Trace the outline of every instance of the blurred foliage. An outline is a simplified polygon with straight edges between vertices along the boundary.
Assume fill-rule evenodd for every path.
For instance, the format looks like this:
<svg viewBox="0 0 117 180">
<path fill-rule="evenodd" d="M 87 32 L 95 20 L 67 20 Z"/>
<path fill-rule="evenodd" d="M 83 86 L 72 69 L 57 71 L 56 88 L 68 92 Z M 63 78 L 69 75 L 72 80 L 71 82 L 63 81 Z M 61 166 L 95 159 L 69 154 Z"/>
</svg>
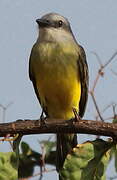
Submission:
<svg viewBox="0 0 117 180">
<path fill-rule="evenodd" d="M 18 176 L 17 163 L 17 158 L 15 153 L 13 152 L 8 152 L 6 153 L 0 152 L 0 180 L 16 180 Z"/>
<path fill-rule="evenodd" d="M 111 141 L 113 140 L 106 141 L 99 139 L 94 140 L 96 141 L 88 141 L 82 144 L 77 145 L 67 156 L 62 169 L 59 173 L 60 179 L 61 180 L 106 180 L 105 172 L 110 159 L 111 159 L 114 154 L 115 158 L 115 162 L 116 172 L 117 170 L 117 151 L 116 144 Z M 17 171 L 17 162 L 16 153 L 14 152 L 4 153 L 0 153 L 0 180 L 15 180 L 18 178 L 16 177 L 23 178 L 30 177 L 34 174 L 34 170 L 35 166 L 42 166 L 42 154 L 39 153 L 33 150 L 32 149 L 27 143 L 23 142 L 22 141 L 20 147 L 21 151 L 19 157 L 19 163 L 18 174 Z M 49 141 L 44 141 L 38 142 L 44 147 L 45 159 L 45 164 L 56 165 L 56 154 L 55 149 L 56 143 L 48 140 Z"/>
<path fill-rule="evenodd" d="M 60 179 L 63 180 L 88 180 L 106 180 L 105 171 L 109 161 L 110 157 L 110 148 L 113 147 L 113 143 L 111 142 L 107 142 L 100 139 L 98 139 L 94 141 L 88 141 L 85 143 L 79 145 L 75 148 L 73 150 L 70 154 L 68 154 L 66 159 L 62 170 L 60 170 Z"/>
<path fill-rule="evenodd" d="M 28 177 L 33 175 L 35 165 L 36 166 L 41 166 L 42 164 L 42 154 L 39 153 L 31 149 L 29 145 L 27 143 L 23 142 L 21 144 L 21 152 L 20 156 L 19 165 L 18 177 L 22 178 L 24 177 Z M 55 151 L 52 151 L 53 147 L 55 147 L 55 142 L 49 141 L 41 141 L 40 144 L 43 144 L 46 154 L 45 158 L 45 162 L 46 164 L 55 165 L 56 155 Z"/>
<path fill-rule="evenodd" d="M 44 140 L 40 142 L 41 146 L 42 144 L 44 148 L 46 153 L 46 158 L 48 156 L 53 149 L 55 149 L 56 145 L 56 142 L 51 141 L 48 139 L 49 140 Z"/>
<path fill-rule="evenodd" d="M 113 157 L 114 158 L 115 166 L 115 170 L 117 173 L 117 143 L 116 145 L 117 140 L 115 138 L 115 143 L 113 147 L 111 149 L 110 156 L 111 154 L 110 161 Z M 117 115 L 115 114 L 113 119 L 113 123 L 117 123 Z"/>
</svg>

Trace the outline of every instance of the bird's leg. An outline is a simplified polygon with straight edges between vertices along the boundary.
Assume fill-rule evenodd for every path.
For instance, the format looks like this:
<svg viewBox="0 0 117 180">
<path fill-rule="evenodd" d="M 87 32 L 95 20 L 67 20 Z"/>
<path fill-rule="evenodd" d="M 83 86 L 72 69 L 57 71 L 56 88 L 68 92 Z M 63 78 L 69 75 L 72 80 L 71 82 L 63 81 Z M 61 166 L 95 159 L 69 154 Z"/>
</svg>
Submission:
<svg viewBox="0 0 117 180">
<path fill-rule="evenodd" d="M 73 118 L 74 122 L 79 122 L 77 121 L 81 120 L 81 118 L 78 113 L 76 109 L 77 108 L 72 108 L 75 118 L 74 119 Z"/>
<path fill-rule="evenodd" d="M 44 113 L 43 108 L 40 116 L 40 125 L 43 126 L 45 125 L 46 127 L 46 117 L 44 117 Z"/>
</svg>

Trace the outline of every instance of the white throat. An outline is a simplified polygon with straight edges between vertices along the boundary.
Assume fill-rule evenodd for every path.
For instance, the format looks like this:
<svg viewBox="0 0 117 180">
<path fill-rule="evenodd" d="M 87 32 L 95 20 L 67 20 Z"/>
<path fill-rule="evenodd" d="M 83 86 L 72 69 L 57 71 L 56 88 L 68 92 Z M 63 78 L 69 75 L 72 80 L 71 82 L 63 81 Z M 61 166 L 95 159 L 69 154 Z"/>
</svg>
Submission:
<svg viewBox="0 0 117 180">
<path fill-rule="evenodd" d="M 45 42 L 43 41 L 50 42 L 55 42 L 57 43 L 64 42 L 66 43 L 71 41 L 73 44 L 73 40 L 75 42 L 73 37 L 71 33 L 67 31 L 66 31 L 63 29 L 58 29 L 60 30 L 53 28 L 45 28 L 41 29 L 40 27 L 39 34 L 39 39 L 38 37 L 39 42 Z"/>
</svg>

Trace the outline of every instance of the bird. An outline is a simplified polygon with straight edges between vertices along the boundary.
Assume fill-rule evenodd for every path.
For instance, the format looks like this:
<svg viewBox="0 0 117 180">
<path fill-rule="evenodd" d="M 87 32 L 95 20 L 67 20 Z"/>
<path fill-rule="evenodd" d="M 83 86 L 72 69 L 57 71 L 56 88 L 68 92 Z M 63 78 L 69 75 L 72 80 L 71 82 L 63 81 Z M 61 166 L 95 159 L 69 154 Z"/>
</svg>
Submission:
<svg viewBox="0 0 117 180">
<path fill-rule="evenodd" d="M 61 15 L 57 13 L 49 13 L 36 20 L 38 27 L 38 37 L 36 42 L 33 46 L 31 52 L 29 60 L 29 77 L 33 84 L 34 89 L 39 102 L 42 108 L 42 110 L 49 119 L 61 119 L 61 121 L 67 121 L 71 119 L 75 118 L 75 114 L 73 110 L 74 108 L 81 119 L 85 111 L 88 98 L 88 89 L 89 79 L 88 66 L 85 52 L 82 46 L 77 42 L 73 33 L 68 19 Z M 65 159 L 67 155 L 77 144 L 77 135 L 73 134 L 57 133 L 57 170 L 62 169 Z"/>
</svg>

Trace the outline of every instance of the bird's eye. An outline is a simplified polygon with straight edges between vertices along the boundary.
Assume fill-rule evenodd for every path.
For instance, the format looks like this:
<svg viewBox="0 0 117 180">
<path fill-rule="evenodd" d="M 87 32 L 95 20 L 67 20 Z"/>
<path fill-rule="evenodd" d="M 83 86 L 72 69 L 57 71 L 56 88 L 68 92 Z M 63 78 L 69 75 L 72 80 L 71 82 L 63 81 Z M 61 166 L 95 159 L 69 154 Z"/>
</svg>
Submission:
<svg viewBox="0 0 117 180">
<path fill-rule="evenodd" d="M 49 23 L 49 20 L 46 20 L 47 23 Z"/>
<path fill-rule="evenodd" d="M 63 24 L 63 21 L 61 20 L 58 21 L 58 25 L 60 28 Z"/>
</svg>

